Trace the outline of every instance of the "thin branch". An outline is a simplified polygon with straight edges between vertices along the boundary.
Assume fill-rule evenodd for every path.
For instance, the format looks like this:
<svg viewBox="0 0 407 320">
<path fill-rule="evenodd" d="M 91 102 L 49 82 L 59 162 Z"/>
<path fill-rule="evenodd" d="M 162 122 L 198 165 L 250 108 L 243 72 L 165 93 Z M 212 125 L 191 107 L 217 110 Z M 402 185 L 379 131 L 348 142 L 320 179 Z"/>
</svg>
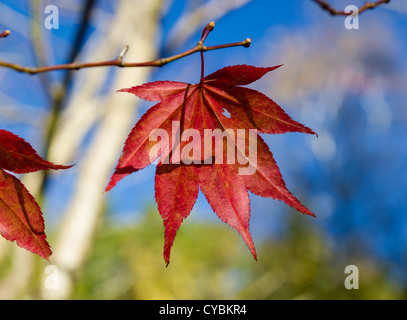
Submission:
<svg viewBox="0 0 407 320">
<path fill-rule="evenodd" d="M 45 132 L 44 143 L 44 158 L 47 160 L 50 146 L 54 137 L 64 104 L 71 81 L 73 76 L 71 70 L 67 70 L 64 76 L 60 89 L 54 93 L 50 115 Z M 79 27 L 73 40 L 73 45 L 68 57 L 68 63 L 73 63 L 77 57 L 82 47 L 90 18 L 95 4 L 95 0 L 87 0 L 82 11 Z M 43 195 L 48 181 L 49 173 L 48 171 L 43 171 L 43 181 L 41 187 L 41 196 Z"/>
<path fill-rule="evenodd" d="M 28 67 L 3 61 L 0 61 L 0 67 L 4 67 L 32 75 L 40 73 L 58 70 L 77 70 L 85 68 L 99 67 L 114 66 L 126 68 L 131 67 L 161 67 L 169 63 L 193 54 L 198 52 L 202 52 L 227 48 L 240 46 L 249 47 L 251 43 L 251 39 L 247 38 L 244 41 L 220 45 L 205 47 L 201 41 L 197 43 L 195 47 L 181 53 L 168 57 L 146 62 L 123 62 L 123 57 L 127 51 L 127 47 L 113 60 L 97 62 L 79 63 L 71 63 L 39 67 Z"/>
<path fill-rule="evenodd" d="M 68 62 L 72 62 L 75 60 L 79 53 L 82 47 L 85 37 L 88 25 L 91 18 L 92 13 L 93 9 L 96 5 L 95 0 L 87 0 L 85 4 L 84 2 L 83 9 L 81 10 L 82 14 L 82 18 L 81 16 L 79 27 L 76 33 L 76 35 L 73 42 L 72 49 L 68 58 Z M 70 80 L 66 80 L 67 84 Z"/>
<path fill-rule="evenodd" d="M 329 12 L 332 15 L 336 15 L 347 16 L 351 14 L 351 13 L 343 11 L 337 10 L 330 5 L 327 1 L 319 0 L 312 0 L 316 3 L 319 4 L 322 9 Z M 389 0 L 378 0 L 380 1 L 372 2 L 367 2 L 359 8 L 358 7 L 358 12 L 359 14 L 369 9 L 373 9 L 383 4 L 388 3 L 391 1 Z"/>
</svg>

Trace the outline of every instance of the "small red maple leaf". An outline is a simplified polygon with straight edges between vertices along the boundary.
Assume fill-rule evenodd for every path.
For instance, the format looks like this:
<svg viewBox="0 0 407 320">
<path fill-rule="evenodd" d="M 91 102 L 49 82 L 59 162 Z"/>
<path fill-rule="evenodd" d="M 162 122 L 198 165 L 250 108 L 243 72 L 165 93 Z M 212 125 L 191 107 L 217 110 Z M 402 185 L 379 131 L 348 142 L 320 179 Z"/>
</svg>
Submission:
<svg viewBox="0 0 407 320">
<path fill-rule="evenodd" d="M 201 51 L 202 67 L 201 81 L 197 84 L 168 81 L 158 81 L 118 91 L 131 93 L 145 100 L 152 101 L 161 101 L 149 109 L 136 124 L 127 138 L 120 158 L 106 190 L 112 189 L 122 178 L 147 166 L 159 158 L 155 179 L 155 195 L 159 211 L 164 221 L 165 232 L 164 261 L 169 264 L 171 246 L 182 222 L 190 213 L 196 201 L 200 188 L 214 211 L 220 219 L 234 228 L 239 232 L 256 260 L 255 248 L 249 230 L 250 210 L 249 191 L 257 195 L 281 200 L 304 214 L 315 216 L 291 194 L 286 187 L 278 167 L 267 145 L 258 133 L 273 133 L 300 132 L 315 134 L 312 130 L 293 120 L 273 101 L 262 93 L 242 86 L 250 84 L 280 66 L 264 68 L 245 65 L 228 66 L 203 78 L 203 54 Z M 205 29 L 201 41 L 206 37 Z M 226 109 L 231 117 L 224 114 Z"/>
<path fill-rule="evenodd" d="M 68 166 L 56 165 L 41 158 L 28 142 L 14 134 L 5 130 L 0 130 L 0 233 L 6 240 L 15 241 L 20 246 L 48 260 L 52 252 L 46 239 L 46 235 L 44 229 L 44 222 L 41 210 L 34 198 L 28 191 L 18 178 L 4 171 L 6 170 L 15 173 L 27 173 L 40 170 L 57 169 L 66 169 L 72 166 Z"/>
</svg>

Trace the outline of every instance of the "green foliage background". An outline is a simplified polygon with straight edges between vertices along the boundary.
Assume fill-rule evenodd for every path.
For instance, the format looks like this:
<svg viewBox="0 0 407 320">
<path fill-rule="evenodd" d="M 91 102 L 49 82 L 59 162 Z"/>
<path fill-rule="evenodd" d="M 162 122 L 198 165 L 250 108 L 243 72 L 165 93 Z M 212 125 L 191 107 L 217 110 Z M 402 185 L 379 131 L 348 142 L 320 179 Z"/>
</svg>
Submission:
<svg viewBox="0 0 407 320">
<path fill-rule="evenodd" d="M 258 257 L 257 263 L 236 231 L 222 223 L 204 222 L 192 219 L 186 219 L 178 232 L 172 251 L 171 262 L 166 268 L 162 253 L 164 241 L 164 230 L 161 218 L 155 209 L 150 209 L 141 215 L 141 220 L 120 224 L 114 223 L 109 214 L 105 213 L 96 233 L 93 246 L 81 272 L 75 275 L 73 293 L 71 299 L 82 300 L 114 300 L 141 299 L 145 300 L 206 299 L 230 299 L 253 300 L 278 299 L 344 299 L 348 300 L 355 299 L 371 300 L 375 299 L 407 299 L 407 289 L 403 284 L 393 281 L 386 263 L 366 255 L 365 250 L 357 246 L 350 252 L 317 229 L 315 219 L 289 211 L 289 226 L 283 236 L 261 242 L 255 241 Z M 48 275 L 44 272 L 49 263 L 36 256 L 34 274 L 27 289 L 21 299 L 37 299 Z M 359 289 L 347 290 L 344 285 L 345 278 L 349 275 L 344 273 L 345 267 L 350 264 L 356 265 L 359 270 Z M 0 262 L 0 275 L 4 275 L 11 266 L 12 255 Z"/>
<path fill-rule="evenodd" d="M 151 209 L 144 215 L 140 223 L 114 227 L 106 216 L 103 225 L 100 226 L 95 244 L 82 273 L 77 275 L 74 299 L 259 299 L 405 299 L 407 295 L 406 289 L 388 279 L 384 263 L 358 253 L 353 257 L 339 251 L 337 245 L 313 227 L 311 219 L 297 214 L 291 216 L 289 230 L 283 237 L 256 244 L 259 260 L 255 261 L 236 231 L 221 224 L 206 223 L 186 220 L 180 229 L 175 240 L 170 264 L 166 267 L 161 253 L 164 241 L 161 217 L 155 210 Z M 353 260 L 359 269 L 359 290 L 347 290 L 344 285 L 346 275 L 343 270 Z"/>
</svg>

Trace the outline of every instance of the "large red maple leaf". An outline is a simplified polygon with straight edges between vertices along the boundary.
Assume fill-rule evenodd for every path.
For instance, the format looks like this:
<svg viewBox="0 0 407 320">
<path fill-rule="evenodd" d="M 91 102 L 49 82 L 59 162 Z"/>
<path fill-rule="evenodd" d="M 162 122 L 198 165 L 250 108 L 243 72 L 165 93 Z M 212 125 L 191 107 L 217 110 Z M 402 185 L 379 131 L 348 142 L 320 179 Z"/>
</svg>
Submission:
<svg viewBox="0 0 407 320">
<path fill-rule="evenodd" d="M 260 133 L 304 132 L 314 134 L 312 130 L 293 120 L 273 101 L 261 93 L 241 86 L 251 83 L 277 67 L 263 68 L 244 65 L 225 67 L 206 77 L 198 84 L 193 85 L 181 82 L 159 81 L 121 90 L 150 101 L 161 101 L 146 112 L 132 130 L 125 144 L 122 155 L 106 190 L 113 188 L 117 182 L 127 175 L 145 167 L 161 156 L 156 171 L 155 186 L 158 209 L 164 220 L 165 234 L 164 259 L 169 262 L 170 250 L 177 231 L 194 206 L 200 188 L 210 204 L 221 220 L 235 228 L 242 236 L 255 258 L 255 250 L 249 230 L 250 209 L 248 191 L 261 196 L 282 200 L 302 213 L 314 215 L 305 207 L 287 190 L 278 167 L 268 147 L 257 132 L 254 141 L 250 141 L 250 129 L 255 129 Z M 219 144 L 214 143 L 210 151 L 204 143 L 208 140 L 208 132 L 214 132 L 218 128 L 227 137 Z M 236 148 L 235 160 L 239 158 L 244 160 L 227 163 L 228 143 L 232 142 Z M 220 146 L 224 162 L 216 161 L 216 155 Z M 257 150 L 255 162 L 250 158 L 250 147 Z M 239 174 L 239 170 L 244 167 L 249 174 Z M 239 131 L 245 142 L 238 144 Z M 225 108 L 230 114 L 230 118 L 223 114 Z M 211 135 L 212 141 L 216 140 L 216 136 Z M 196 141 L 189 141 L 191 136 Z M 197 146 L 196 140 L 200 140 Z"/>
<path fill-rule="evenodd" d="M 250 84 L 280 66 L 263 68 L 246 65 L 236 65 L 223 68 L 205 77 L 203 75 L 203 53 L 201 52 L 202 69 L 201 74 L 201 81 L 197 84 L 169 81 L 158 81 L 120 90 L 120 92 L 127 92 L 149 101 L 160 101 L 146 112 L 131 131 L 125 143 L 122 154 L 106 190 L 112 189 L 122 178 L 147 166 L 159 158 L 156 170 L 155 183 L 155 195 L 159 212 L 164 220 L 165 232 L 164 259 L 168 265 L 170 257 L 170 251 L 177 232 L 182 222 L 190 213 L 196 201 L 200 188 L 214 211 L 220 219 L 234 228 L 240 233 L 256 260 L 255 248 L 249 231 L 250 207 L 248 191 L 261 196 L 281 200 L 304 214 L 315 216 L 291 194 L 286 187 L 278 167 L 267 145 L 258 133 L 270 133 L 300 132 L 315 134 L 312 130 L 293 120 L 272 100 L 260 92 L 242 86 Z M 208 33 L 204 30 L 201 40 L 202 42 Z"/>
<path fill-rule="evenodd" d="M 27 173 L 40 170 L 57 169 L 66 169 L 72 166 L 68 166 L 56 165 L 41 158 L 28 142 L 14 134 L 5 130 L 0 130 L 0 233 L 6 240 L 15 241 L 20 246 L 30 251 L 35 253 L 48 260 L 52 252 L 46 239 L 46 235 L 44 229 L 44 221 L 41 210 L 34 198 L 28 191 L 19 179 L 5 171 L 6 170 L 15 173 Z"/>
</svg>

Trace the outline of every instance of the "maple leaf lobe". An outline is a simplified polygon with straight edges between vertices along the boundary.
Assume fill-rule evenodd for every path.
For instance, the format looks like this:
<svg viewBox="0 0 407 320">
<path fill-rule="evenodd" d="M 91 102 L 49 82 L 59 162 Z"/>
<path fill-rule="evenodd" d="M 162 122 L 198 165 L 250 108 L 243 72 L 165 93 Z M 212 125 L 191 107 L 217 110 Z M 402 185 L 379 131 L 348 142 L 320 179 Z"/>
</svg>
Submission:
<svg viewBox="0 0 407 320">
<path fill-rule="evenodd" d="M 262 77 L 269 72 L 278 68 L 283 65 L 279 65 L 272 67 L 258 67 L 247 65 L 235 65 L 233 66 L 228 66 L 218 70 L 204 78 L 204 81 L 209 83 L 209 82 L 225 84 L 229 86 L 243 85 L 247 85 L 254 82 L 258 80 Z"/>
<path fill-rule="evenodd" d="M 44 228 L 44 221 L 42 217 L 42 213 L 36 201 L 20 181 L 19 179 L 1 169 L 0 170 L 0 234 L 6 239 L 10 241 L 15 241 L 19 246 L 37 254 L 48 260 L 52 252 L 46 239 Z"/>
<path fill-rule="evenodd" d="M 52 252 L 46 239 L 44 222 L 41 210 L 34 198 L 28 191 L 19 179 L 4 170 L 16 173 L 27 173 L 41 170 L 56 169 L 54 170 L 71 168 L 71 166 L 56 165 L 41 158 L 31 145 L 22 138 L 8 131 L 0 129 L 0 233 L 6 240 L 15 241 L 21 247 L 39 255 L 45 259 L 48 260 Z"/>
<path fill-rule="evenodd" d="M 146 83 L 139 86 L 135 86 L 130 88 L 126 88 L 116 91 L 119 92 L 126 92 L 131 93 L 147 101 L 161 101 L 166 99 L 175 94 L 185 90 L 188 86 L 187 83 L 171 81 L 158 81 L 154 82 Z"/>
<path fill-rule="evenodd" d="M 73 166 L 66 166 L 54 164 L 41 158 L 31 145 L 22 138 L 8 131 L 0 129 L 0 168 L 16 173 L 27 173 L 42 170 L 55 169 L 53 170 L 67 169 Z"/>
</svg>

